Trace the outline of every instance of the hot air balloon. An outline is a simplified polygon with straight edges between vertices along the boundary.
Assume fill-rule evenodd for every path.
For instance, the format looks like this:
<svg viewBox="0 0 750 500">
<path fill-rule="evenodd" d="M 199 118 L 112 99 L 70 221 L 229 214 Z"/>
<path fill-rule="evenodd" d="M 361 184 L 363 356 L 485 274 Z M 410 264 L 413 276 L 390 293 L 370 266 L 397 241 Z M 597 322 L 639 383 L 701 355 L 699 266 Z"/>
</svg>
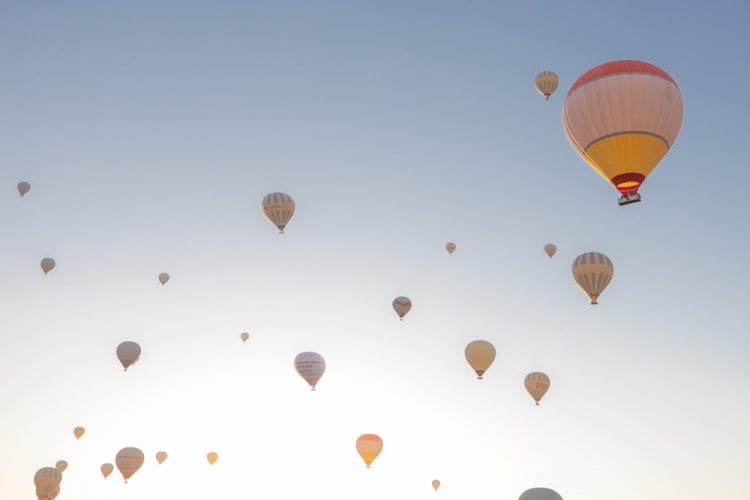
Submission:
<svg viewBox="0 0 750 500">
<path fill-rule="evenodd" d="M 210 465 L 212 465 L 216 462 L 218 458 L 218 454 L 215 452 L 209 452 L 207 455 L 207 459 Z"/>
<path fill-rule="evenodd" d="M 365 463 L 367 468 L 370 468 L 372 462 L 375 460 L 382 450 L 383 446 L 383 440 L 378 435 L 372 434 L 363 434 L 356 440 L 356 449 Z"/>
<path fill-rule="evenodd" d="M 116 350 L 117 356 L 126 372 L 130 366 L 138 361 L 141 353 L 141 348 L 137 343 L 130 341 L 126 341 L 119 344 Z"/>
<path fill-rule="evenodd" d="M 40 265 L 45 275 L 49 273 L 52 269 L 53 270 L 56 265 L 56 263 L 54 259 L 50 258 L 45 258 L 41 260 Z"/>
<path fill-rule="evenodd" d="M 563 500 L 559 494 L 553 490 L 546 488 L 533 488 L 524 492 L 519 498 L 519 500 Z"/>
<path fill-rule="evenodd" d="M 586 72 L 573 84 L 564 101 L 563 122 L 567 136 L 573 147 L 590 166 L 621 193 L 619 204 L 624 205 L 640 201 L 639 189 L 645 180 L 672 146 L 679 132 L 683 117 L 683 101 L 679 88 L 669 74 L 654 65 L 642 61 L 625 60 L 605 63 Z"/>
<path fill-rule="evenodd" d="M 532 372 L 525 377 L 524 384 L 525 388 L 533 398 L 538 406 L 540 401 L 547 391 L 550 385 L 550 380 L 548 376 L 541 372 Z"/>
<path fill-rule="evenodd" d="M 32 186 L 27 182 L 23 181 L 18 183 L 17 188 L 18 191 L 21 197 L 25 196 L 30 190 Z"/>
<path fill-rule="evenodd" d="M 68 465 L 67 461 L 63 460 L 60 460 L 56 462 L 55 467 L 60 473 L 64 472 L 67 469 Z"/>
<path fill-rule="evenodd" d="M 442 483 L 438 480 L 436 479 L 432 481 L 432 486 L 435 491 L 437 491 L 439 488 L 441 484 Z"/>
<path fill-rule="evenodd" d="M 265 217 L 279 229 L 280 234 L 284 234 L 284 230 L 295 212 L 295 202 L 287 193 L 269 193 L 262 199 L 261 210 Z"/>
<path fill-rule="evenodd" d="M 541 71 L 535 78 L 535 87 L 538 92 L 548 100 L 552 93 L 558 88 L 559 82 L 558 76 L 553 71 Z"/>
<path fill-rule="evenodd" d="M 85 428 L 79 426 L 74 428 L 73 433 L 77 440 L 79 439 L 83 436 L 85 432 Z"/>
<path fill-rule="evenodd" d="M 55 468 L 51 467 L 44 467 L 37 471 L 34 476 L 34 482 L 36 489 L 36 493 L 39 500 L 51 500 L 55 494 L 59 494 L 59 487 L 62 480 L 62 473 Z"/>
<path fill-rule="evenodd" d="M 410 299 L 403 297 L 398 297 L 394 299 L 392 304 L 393 308 L 396 312 L 401 320 L 403 320 L 404 316 L 409 312 L 412 306 Z"/>
<path fill-rule="evenodd" d="M 574 261 L 572 267 L 573 276 L 576 282 L 579 286 L 591 299 L 591 304 L 594 305 L 598 304 L 597 300 L 599 296 L 610 283 L 614 273 L 614 269 L 612 261 L 605 255 L 597 252 L 590 252 L 579 255 Z"/>
<path fill-rule="evenodd" d="M 168 273 L 160 273 L 158 277 L 158 279 L 162 286 L 166 284 L 169 281 L 170 277 Z"/>
<path fill-rule="evenodd" d="M 324 358 L 319 354 L 312 352 L 304 352 L 299 354 L 295 357 L 294 364 L 295 369 L 300 376 L 311 386 L 313 392 L 316 390 L 316 385 L 324 373 L 326 368 L 326 364 Z"/>
<path fill-rule="evenodd" d="M 100 470 L 102 474 L 105 479 L 113 472 L 114 468 L 113 464 L 109 463 L 104 463 L 100 468 Z"/>
<path fill-rule="evenodd" d="M 445 247 L 449 254 L 451 255 L 455 252 L 456 248 L 456 244 L 452 242 L 448 242 Z"/>
<path fill-rule="evenodd" d="M 483 375 L 495 360 L 496 352 L 495 348 L 490 342 L 483 340 L 476 340 L 469 343 L 465 349 L 465 356 L 467 361 L 471 367 L 477 374 L 477 378 L 482 381 Z"/>
<path fill-rule="evenodd" d="M 245 332 L 241 333 L 241 336 L 240 336 L 244 344 L 248 340 L 250 336 L 249 333 Z"/>
<path fill-rule="evenodd" d="M 557 246 L 551 243 L 549 243 L 544 246 L 544 250 L 547 255 L 548 255 L 550 259 L 554 256 L 557 250 Z"/>
<path fill-rule="evenodd" d="M 159 464 L 161 464 L 167 459 L 168 455 L 165 451 L 160 451 L 156 453 L 156 459 Z"/>
<path fill-rule="evenodd" d="M 132 447 L 126 447 L 119 451 L 116 456 L 116 466 L 121 473 L 126 483 L 131 476 L 142 466 L 145 458 L 143 453 L 140 449 Z"/>
</svg>

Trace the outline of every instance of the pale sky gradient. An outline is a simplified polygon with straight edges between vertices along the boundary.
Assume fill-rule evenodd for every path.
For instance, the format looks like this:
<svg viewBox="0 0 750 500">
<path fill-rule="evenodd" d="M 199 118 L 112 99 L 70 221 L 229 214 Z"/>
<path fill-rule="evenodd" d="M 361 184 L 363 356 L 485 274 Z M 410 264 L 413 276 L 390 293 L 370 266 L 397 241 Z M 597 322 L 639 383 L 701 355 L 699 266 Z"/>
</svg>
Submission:
<svg viewBox="0 0 750 500">
<path fill-rule="evenodd" d="M 0 228 L 6 239 L 0 247 L 0 444 L 0 499 L 33 499 L 33 472 L 62 458 L 69 462 L 59 500 L 362 498 L 516 499 L 527 488 L 546 485 L 568 500 L 746 500 L 750 439 L 748 272 L 747 108 L 749 6 L 744 2 L 629 2 L 267 1 L 96 1 L 5 1 L 0 6 Z M 578 75 L 601 62 L 626 58 L 648 60 L 669 72 L 684 93 L 685 120 L 676 144 L 642 189 L 643 203 L 619 208 L 618 193 L 583 163 L 564 137 L 561 121 L 562 98 Z M 594 308 L 570 278 L 570 262 L 584 251 L 602 251 L 615 262 L 615 279 Z M 297 212 L 283 237 L 259 214 L 260 199 L 270 191 L 286 191 L 297 201 Z M 140 447 L 148 460 L 127 486 L 117 471 L 104 482 L 98 468 L 124 446 Z M 494 342 L 499 356 L 479 383 L 463 358 L 465 343 L 480 338 Z M 329 367 L 314 394 L 291 367 L 296 353 L 319 351 Z M 385 441 L 384 451 L 368 471 L 353 448 L 361 433 L 378 433 Z M 550 374 L 552 386 L 538 409 L 521 385 L 526 373 L 539 370 Z M 544 68 L 558 72 L 562 85 L 548 103 L 533 90 L 533 77 Z M 142 345 L 141 362 L 123 374 L 114 347 L 126 339 Z M 414 308 L 401 323 L 390 306 L 397 295 L 410 296 Z M 57 268 L 45 278 L 37 263 L 45 256 L 57 259 Z M 21 200 L 14 188 L 21 179 L 32 183 L 31 193 Z M 550 240 L 560 248 L 551 262 L 542 251 Z M 171 456 L 161 467 L 153 457 L 162 448 Z M 221 454 L 213 468 L 204 459 L 208 450 Z M 77 424 L 88 430 L 79 442 L 71 434 Z M 443 248 L 452 239 L 459 247 L 451 258 Z M 164 288 L 156 280 L 161 271 L 173 277 Z M 429 484 L 436 477 L 443 482 L 437 495 Z"/>
</svg>

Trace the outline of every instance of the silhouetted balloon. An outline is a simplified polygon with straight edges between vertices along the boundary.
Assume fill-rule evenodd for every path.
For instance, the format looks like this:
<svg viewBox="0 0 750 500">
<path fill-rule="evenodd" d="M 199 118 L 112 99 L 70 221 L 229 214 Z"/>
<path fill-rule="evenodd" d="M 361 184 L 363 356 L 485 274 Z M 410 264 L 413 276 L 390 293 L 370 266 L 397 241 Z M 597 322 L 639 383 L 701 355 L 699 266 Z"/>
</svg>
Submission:
<svg viewBox="0 0 750 500">
<path fill-rule="evenodd" d="M 161 464 L 166 460 L 168 456 L 166 452 L 164 451 L 160 451 L 156 453 L 156 459 L 159 464 Z"/>
<path fill-rule="evenodd" d="M 141 348 L 137 343 L 130 341 L 125 341 L 118 345 L 116 352 L 117 356 L 126 372 L 130 366 L 138 361 L 141 353 Z"/>
<path fill-rule="evenodd" d="M 54 495 L 56 490 L 59 494 L 59 487 L 62 480 L 62 473 L 55 468 L 51 467 L 44 467 L 37 471 L 34 476 L 34 482 L 36 489 L 36 493 L 39 500 L 49 499 Z"/>
<path fill-rule="evenodd" d="M 519 500 L 563 500 L 559 494 L 553 490 L 546 488 L 533 488 L 524 492 L 519 498 Z"/>
<path fill-rule="evenodd" d="M 326 364 L 324 358 L 319 354 L 312 352 L 304 352 L 299 354 L 295 357 L 294 364 L 295 369 L 300 376 L 311 386 L 313 392 L 316 390 L 316 385 L 324 373 L 326 368 Z"/>
<path fill-rule="evenodd" d="M 168 282 L 170 278 L 169 274 L 167 273 L 162 273 L 158 275 L 159 282 L 160 282 L 162 286 Z"/>
<path fill-rule="evenodd" d="M 67 469 L 68 465 L 67 461 L 63 460 L 60 460 L 56 462 L 55 467 L 58 471 L 62 473 L 63 472 Z"/>
<path fill-rule="evenodd" d="M 550 380 L 548 376 L 541 372 L 532 372 L 526 376 L 523 384 L 538 406 L 540 401 L 547 391 L 550 385 Z"/>
<path fill-rule="evenodd" d="M 367 468 L 371 467 L 371 464 L 380 453 L 383 447 L 383 440 L 378 435 L 372 434 L 363 434 L 356 440 L 356 447 L 357 451 L 365 462 Z"/>
<path fill-rule="evenodd" d="M 145 458 L 143 453 L 140 449 L 133 447 L 126 447 L 119 451 L 116 456 L 116 466 L 121 473 L 126 483 L 129 478 L 142 466 Z"/>
<path fill-rule="evenodd" d="M 469 343 L 465 349 L 465 356 L 467 361 L 471 367 L 477 374 L 477 378 L 482 381 L 483 375 L 495 360 L 496 352 L 494 347 L 490 342 L 483 340 L 476 340 Z"/>
<path fill-rule="evenodd" d="M 240 336 L 243 342 L 243 343 L 247 342 L 250 336 L 249 333 L 245 332 L 241 333 L 241 336 Z"/>
<path fill-rule="evenodd" d="M 544 246 L 544 250 L 547 255 L 548 255 L 550 259 L 554 256 L 557 250 L 557 246 L 551 243 L 549 243 Z"/>
<path fill-rule="evenodd" d="M 410 310 L 412 305 L 411 300 L 406 297 L 398 297 L 394 299 L 392 304 L 393 308 L 396 312 L 402 321 L 404 317 Z"/>
<path fill-rule="evenodd" d="M 114 468 L 113 464 L 109 463 L 104 463 L 100 468 L 100 470 L 102 474 L 105 479 L 113 472 Z"/>
<path fill-rule="evenodd" d="M 45 258 L 41 260 L 40 265 L 45 275 L 49 273 L 52 269 L 53 270 L 56 265 L 56 263 L 54 259 L 50 258 Z"/>
<path fill-rule="evenodd" d="M 446 244 L 446 249 L 448 252 L 448 253 L 452 255 L 455 252 L 456 248 L 456 244 L 452 242 L 450 242 Z"/>
<path fill-rule="evenodd" d="M 282 235 L 286 226 L 289 222 L 294 214 L 295 210 L 295 202 L 288 194 L 276 192 L 267 195 L 262 199 L 261 209 L 266 218 L 276 226 Z"/>
<path fill-rule="evenodd" d="M 73 431 L 74 435 L 75 436 L 77 440 L 84 435 L 85 431 L 85 428 L 78 426 L 80 427 L 75 427 Z"/>
<path fill-rule="evenodd" d="M 30 190 L 32 186 L 27 182 L 23 181 L 18 183 L 17 188 L 18 191 L 21 197 L 25 196 Z"/>
</svg>

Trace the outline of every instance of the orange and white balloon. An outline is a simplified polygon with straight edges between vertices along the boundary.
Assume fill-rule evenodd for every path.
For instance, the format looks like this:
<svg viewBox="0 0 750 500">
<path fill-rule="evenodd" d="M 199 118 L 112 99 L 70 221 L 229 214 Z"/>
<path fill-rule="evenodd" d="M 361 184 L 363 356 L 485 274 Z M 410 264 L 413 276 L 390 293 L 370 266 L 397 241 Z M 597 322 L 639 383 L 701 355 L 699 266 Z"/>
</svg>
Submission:
<svg viewBox="0 0 750 500">
<path fill-rule="evenodd" d="M 381 452 L 383 448 L 383 441 L 377 434 L 363 434 L 356 440 L 356 449 L 368 468 Z"/>
</svg>

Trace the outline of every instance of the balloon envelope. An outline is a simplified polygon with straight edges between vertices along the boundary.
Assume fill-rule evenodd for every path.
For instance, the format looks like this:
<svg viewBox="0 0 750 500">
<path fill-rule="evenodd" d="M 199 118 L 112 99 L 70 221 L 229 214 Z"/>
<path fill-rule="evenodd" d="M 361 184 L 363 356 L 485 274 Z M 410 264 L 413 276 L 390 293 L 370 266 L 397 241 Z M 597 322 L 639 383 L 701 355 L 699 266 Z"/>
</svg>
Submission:
<svg viewBox="0 0 750 500">
<path fill-rule="evenodd" d="M 45 258 L 41 260 L 40 265 L 45 275 L 49 273 L 56 265 L 56 263 L 54 259 L 50 258 Z"/>
<path fill-rule="evenodd" d="M 559 494 L 553 490 L 546 488 L 533 488 L 524 492 L 519 498 L 519 500 L 563 500 Z"/>
<path fill-rule="evenodd" d="M 109 463 L 104 463 L 100 468 L 100 470 L 102 474 L 105 479 L 113 472 L 114 468 L 113 464 Z"/>
<path fill-rule="evenodd" d="M 550 380 L 548 376 L 541 372 L 532 372 L 525 377 L 524 384 L 527 391 L 533 398 L 537 406 L 546 393 L 550 385 Z"/>
<path fill-rule="evenodd" d="M 490 342 L 483 340 L 476 340 L 469 343 L 465 349 L 465 356 L 467 361 L 471 367 L 477 374 L 478 379 L 483 379 L 483 375 L 495 360 L 496 352 L 494 347 Z"/>
<path fill-rule="evenodd" d="M 213 465 L 218 459 L 218 454 L 215 452 L 209 452 L 207 455 L 207 459 L 210 464 Z"/>
<path fill-rule="evenodd" d="M 455 252 L 456 248 L 456 244 L 452 242 L 450 242 L 446 244 L 446 249 L 448 252 L 448 253 L 452 255 Z"/>
<path fill-rule="evenodd" d="M 250 337 L 249 333 L 245 332 L 241 333 L 241 338 L 243 342 L 243 343 L 248 341 L 249 337 Z"/>
<path fill-rule="evenodd" d="M 535 87 L 538 92 L 548 100 L 552 93 L 558 88 L 559 82 L 558 76 L 554 72 L 546 70 L 539 73 L 535 78 Z"/>
<path fill-rule="evenodd" d="M 169 281 L 170 277 L 168 273 L 160 273 L 158 277 L 160 283 L 163 285 L 165 284 Z"/>
<path fill-rule="evenodd" d="M 18 183 L 17 188 L 18 191 L 21 197 L 25 196 L 30 190 L 32 186 L 27 182 L 23 181 Z"/>
<path fill-rule="evenodd" d="M 75 437 L 78 439 L 83 436 L 85 432 L 85 428 L 78 426 L 80 427 L 75 427 L 73 431 Z"/>
<path fill-rule="evenodd" d="M 378 435 L 372 434 L 363 434 L 356 440 L 356 449 L 368 468 L 372 465 L 371 464 L 380 453 L 383 447 L 383 440 Z"/>
<path fill-rule="evenodd" d="M 544 250 L 547 255 L 548 255 L 550 259 L 554 256 L 557 250 L 557 246 L 551 243 L 549 243 L 544 246 Z"/>
<path fill-rule="evenodd" d="M 129 366 L 130 366 L 138 361 L 141 353 L 141 349 L 138 343 L 130 341 L 126 341 L 119 344 L 116 350 L 117 356 L 126 372 Z"/>
<path fill-rule="evenodd" d="M 115 462 L 118 469 L 121 473 L 126 482 L 142 466 L 145 458 L 143 453 L 140 449 L 133 447 L 127 447 L 122 449 L 117 453 Z"/>
<path fill-rule="evenodd" d="M 432 481 L 432 486 L 435 491 L 437 491 L 440 486 L 441 482 L 438 480 L 436 479 Z"/>
<path fill-rule="evenodd" d="M 310 385 L 313 391 L 316 390 L 316 386 L 326 369 L 326 364 L 324 358 L 320 355 L 314 352 L 304 352 L 299 354 L 295 357 L 294 364 L 295 369 L 300 376 Z"/>
<path fill-rule="evenodd" d="M 63 472 L 67 469 L 68 465 L 68 463 L 64 460 L 60 460 L 56 462 L 55 467 L 58 471 L 62 473 Z"/>
<path fill-rule="evenodd" d="M 398 297 L 394 299 L 392 304 L 393 308 L 401 319 L 411 310 L 412 304 L 410 300 L 406 297 Z"/>
<path fill-rule="evenodd" d="M 61 472 L 55 468 L 51 467 L 44 467 L 37 471 L 34 476 L 34 484 L 36 488 L 37 495 L 40 500 L 44 497 L 49 498 L 54 491 L 59 488 L 62 478 Z"/>
<path fill-rule="evenodd" d="M 599 296 L 610 283 L 613 277 L 614 271 L 613 263 L 606 255 L 596 252 L 590 252 L 579 255 L 574 261 L 572 267 L 572 272 L 574 279 L 579 286 L 591 299 L 591 304 L 596 305 Z"/>
<path fill-rule="evenodd" d="M 166 452 L 164 451 L 160 451 L 156 453 L 156 459 L 159 464 L 161 464 L 166 460 L 168 456 Z"/>
<path fill-rule="evenodd" d="M 278 192 L 266 195 L 263 199 L 261 205 L 261 210 L 265 217 L 279 229 L 279 232 L 283 234 L 285 228 L 294 214 L 295 210 L 295 201 L 287 194 Z"/>
</svg>

